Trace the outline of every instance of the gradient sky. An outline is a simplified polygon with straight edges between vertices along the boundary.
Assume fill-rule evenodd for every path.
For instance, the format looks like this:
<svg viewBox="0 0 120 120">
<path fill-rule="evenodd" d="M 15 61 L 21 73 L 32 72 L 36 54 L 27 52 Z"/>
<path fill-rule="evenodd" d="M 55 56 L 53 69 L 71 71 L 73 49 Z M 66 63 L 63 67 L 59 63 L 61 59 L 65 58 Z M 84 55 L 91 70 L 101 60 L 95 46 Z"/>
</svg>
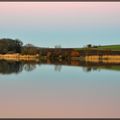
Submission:
<svg viewBox="0 0 120 120">
<path fill-rule="evenodd" d="M 24 44 L 29 43 L 31 43 L 37 46 L 46 47 L 53 47 L 56 45 L 60 45 L 63 47 L 81 47 L 87 44 L 101 45 L 108 44 L 119 44 L 120 42 L 120 2 L 0 2 L 0 38 L 18 38 L 23 41 Z"/>
</svg>

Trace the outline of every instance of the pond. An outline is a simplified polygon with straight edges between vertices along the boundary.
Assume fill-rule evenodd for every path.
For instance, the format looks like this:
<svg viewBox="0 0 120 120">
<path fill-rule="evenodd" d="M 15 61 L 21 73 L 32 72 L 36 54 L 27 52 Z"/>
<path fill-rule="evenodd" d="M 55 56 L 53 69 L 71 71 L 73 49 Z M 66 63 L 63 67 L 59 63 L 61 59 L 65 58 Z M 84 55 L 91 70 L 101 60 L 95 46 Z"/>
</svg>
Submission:
<svg viewBox="0 0 120 120">
<path fill-rule="evenodd" d="M 120 73 L 119 69 L 120 66 L 104 67 L 91 69 L 86 67 L 80 66 L 73 66 L 58 64 L 35 64 L 33 63 L 27 64 L 20 62 L 14 62 L 0 61 L 0 118 L 9 117 L 16 118 L 14 117 L 24 118 L 22 117 L 46 118 L 71 118 L 69 117 L 78 118 L 84 118 L 88 117 L 91 118 L 97 117 L 101 118 L 106 117 L 120 117 Z M 110 68 L 118 68 L 116 69 L 108 69 Z"/>
</svg>

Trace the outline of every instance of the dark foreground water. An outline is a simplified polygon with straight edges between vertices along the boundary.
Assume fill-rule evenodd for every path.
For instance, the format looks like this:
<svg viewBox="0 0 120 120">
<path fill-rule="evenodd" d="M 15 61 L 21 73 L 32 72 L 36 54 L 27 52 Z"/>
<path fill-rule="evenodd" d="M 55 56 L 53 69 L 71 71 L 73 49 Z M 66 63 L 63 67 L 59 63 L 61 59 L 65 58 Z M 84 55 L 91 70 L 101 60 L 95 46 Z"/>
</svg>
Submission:
<svg viewBox="0 0 120 120">
<path fill-rule="evenodd" d="M 57 117 L 61 118 L 66 117 L 75 117 L 79 118 L 88 117 L 101 117 L 99 118 L 108 117 L 120 117 L 120 75 L 119 66 L 109 66 L 100 68 L 94 67 L 91 69 L 90 67 L 74 66 L 57 65 L 41 64 L 25 64 L 17 62 L 12 62 L 0 61 L 0 117 L 37 117 L 41 118 L 48 117 L 50 118 Z"/>
</svg>

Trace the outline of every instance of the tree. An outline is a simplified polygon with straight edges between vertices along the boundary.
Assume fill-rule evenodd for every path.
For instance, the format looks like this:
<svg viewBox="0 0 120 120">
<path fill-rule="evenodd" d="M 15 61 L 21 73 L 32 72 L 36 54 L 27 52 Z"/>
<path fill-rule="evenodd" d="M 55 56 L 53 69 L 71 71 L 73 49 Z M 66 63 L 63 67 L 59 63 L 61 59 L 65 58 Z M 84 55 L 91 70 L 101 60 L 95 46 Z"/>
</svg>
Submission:
<svg viewBox="0 0 120 120">
<path fill-rule="evenodd" d="M 2 38 L 1 40 L 0 38 L 0 52 L 1 54 L 5 54 L 10 52 L 15 53 L 20 53 L 21 51 L 22 45 L 23 45 L 22 41 L 21 41 L 17 39 L 13 40 L 15 39 L 6 38 Z"/>
<path fill-rule="evenodd" d="M 61 45 L 55 45 L 55 48 L 61 48 Z"/>
<path fill-rule="evenodd" d="M 31 44 L 25 44 L 27 45 L 23 46 L 21 53 L 23 54 L 32 55 L 39 54 L 39 48 L 38 48 Z"/>
<path fill-rule="evenodd" d="M 88 44 L 87 47 L 90 48 L 93 46 L 90 44 Z"/>
<path fill-rule="evenodd" d="M 23 42 L 21 40 L 17 39 L 15 40 L 16 44 L 16 52 L 21 53 L 21 48 L 23 44 Z"/>
</svg>

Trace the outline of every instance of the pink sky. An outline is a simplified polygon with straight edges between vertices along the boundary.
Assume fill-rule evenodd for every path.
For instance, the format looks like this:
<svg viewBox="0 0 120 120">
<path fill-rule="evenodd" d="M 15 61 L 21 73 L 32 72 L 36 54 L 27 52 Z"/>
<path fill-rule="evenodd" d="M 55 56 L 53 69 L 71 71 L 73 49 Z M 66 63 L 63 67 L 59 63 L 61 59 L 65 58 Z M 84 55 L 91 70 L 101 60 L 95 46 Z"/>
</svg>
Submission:
<svg viewBox="0 0 120 120">
<path fill-rule="evenodd" d="M 119 43 L 119 39 L 120 33 L 119 34 L 120 22 L 120 2 L 0 2 L 0 25 L 1 27 L 0 31 L 1 35 L 0 37 L 7 37 L 18 38 L 22 40 L 26 43 L 28 43 L 29 39 L 31 43 L 37 45 L 39 40 L 40 46 L 52 47 L 56 45 L 56 44 L 60 44 L 65 47 L 73 47 L 73 40 L 77 40 L 74 43 L 74 47 L 80 47 L 77 45 L 82 44 L 80 45 L 85 45 L 91 42 L 91 43 L 96 44 L 108 44 L 108 41 L 110 41 L 110 44 L 117 44 Z M 68 39 L 69 41 L 69 46 L 68 43 Z"/>
<path fill-rule="evenodd" d="M 39 24 L 43 26 L 50 25 L 59 25 L 59 26 L 64 24 L 67 25 L 74 25 L 78 24 L 80 25 L 84 24 L 88 25 L 93 24 L 93 19 L 95 20 L 94 24 L 112 24 L 115 22 L 119 23 L 118 22 L 120 21 L 120 17 L 118 16 L 120 9 L 120 2 L 76 2 L 1 2 L 0 5 L 1 25 L 11 24 L 15 24 L 15 22 L 17 26 L 23 24 L 31 24 L 32 26 L 35 24 Z M 9 21 L 6 20 L 9 19 Z M 109 18 L 109 22 L 108 20 Z"/>
</svg>

